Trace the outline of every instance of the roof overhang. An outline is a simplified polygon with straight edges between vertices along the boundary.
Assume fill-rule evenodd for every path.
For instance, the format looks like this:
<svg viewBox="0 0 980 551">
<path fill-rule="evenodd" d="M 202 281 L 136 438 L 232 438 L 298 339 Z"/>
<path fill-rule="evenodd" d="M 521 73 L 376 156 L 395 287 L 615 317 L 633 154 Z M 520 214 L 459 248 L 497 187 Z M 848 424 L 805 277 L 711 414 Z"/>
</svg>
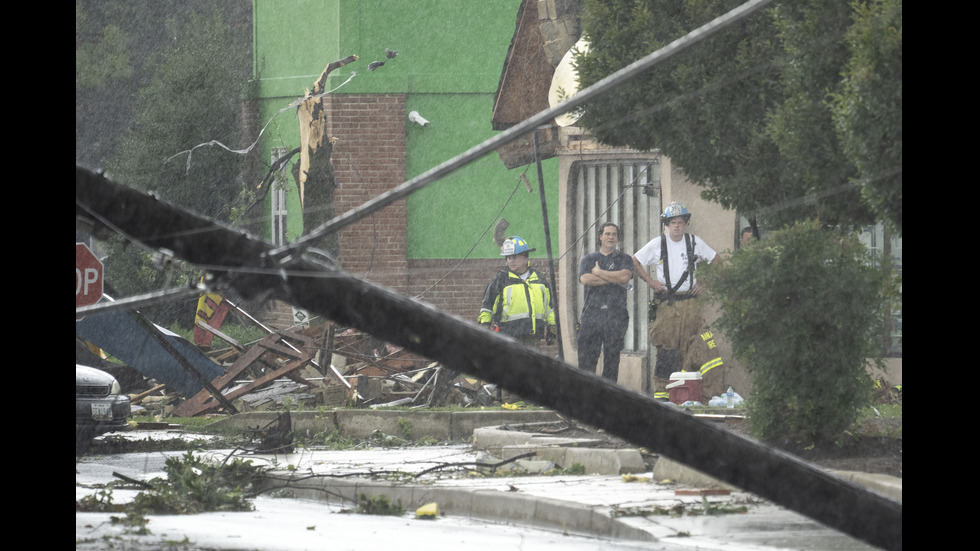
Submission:
<svg viewBox="0 0 980 551">
<path fill-rule="evenodd" d="M 578 39 L 578 7 L 582 0 L 561 0 L 554 2 L 545 2 L 543 9 L 538 0 L 524 0 L 518 10 L 515 32 L 508 50 L 493 106 L 492 127 L 494 131 L 503 131 L 550 107 L 549 92 L 556 67 L 563 56 Z M 529 134 L 499 149 L 497 153 L 508 169 L 528 164 L 535 161 L 533 134 Z M 553 158 L 558 152 L 558 124 L 552 119 L 550 128 L 538 132 L 538 152 L 541 159 Z M 558 6 L 558 13 L 547 13 L 548 6 Z"/>
</svg>

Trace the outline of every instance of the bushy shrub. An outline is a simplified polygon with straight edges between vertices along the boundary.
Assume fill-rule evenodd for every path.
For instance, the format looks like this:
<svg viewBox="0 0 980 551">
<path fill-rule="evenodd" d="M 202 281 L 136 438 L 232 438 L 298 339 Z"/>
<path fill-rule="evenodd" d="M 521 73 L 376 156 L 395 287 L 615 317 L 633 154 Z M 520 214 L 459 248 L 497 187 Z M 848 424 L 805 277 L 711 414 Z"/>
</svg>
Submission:
<svg viewBox="0 0 980 551">
<path fill-rule="evenodd" d="M 720 303 L 722 314 L 716 325 L 731 339 L 735 356 L 746 365 L 754 383 L 749 407 L 751 430 L 761 439 L 778 444 L 802 446 L 834 441 L 853 424 L 862 407 L 868 404 L 871 386 L 866 363 L 881 361 L 880 335 L 887 309 L 888 267 L 874 264 L 869 252 L 855 237 L 821 227 L 815 222 L 804 222 L 770 234 L 765 240 L 742 248 L 704 274 L 712 299 Z"/>
</svg>

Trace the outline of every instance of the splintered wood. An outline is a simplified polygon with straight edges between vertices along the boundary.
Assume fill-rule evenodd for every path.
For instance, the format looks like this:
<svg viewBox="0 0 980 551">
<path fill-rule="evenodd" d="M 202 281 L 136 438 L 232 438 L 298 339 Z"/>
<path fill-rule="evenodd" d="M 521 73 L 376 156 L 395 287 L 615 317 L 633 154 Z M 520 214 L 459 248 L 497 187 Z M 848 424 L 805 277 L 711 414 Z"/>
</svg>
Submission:
<svg viewBox="0 0 980 551">
<path fill-rule="evenodd" d="M 314 358 L 316 348 L 311 337 L 295 333 L 274 333 L 267 336 L 239 357 L 223 376 L 216 378 L 211 385 L 223 394 L 225 399 L 231 401 L 257 389 L 281 377 L 288 377 L 300 383 L 308 385 L 310 383 L 297 374 L 298 369 L 308 366 Z M 176 417 L 190 417 L 214 411 L 221 406 L 221 402 L 204 389 L 196 395 L 180 404 L 171 414 Z M 246 370 L 254 365 L 258 365 L 264 368 L 264 374 L 229 392 L 225 393 Z M 300 344 L 294 346 L 287 338 Z"/>
</svg>

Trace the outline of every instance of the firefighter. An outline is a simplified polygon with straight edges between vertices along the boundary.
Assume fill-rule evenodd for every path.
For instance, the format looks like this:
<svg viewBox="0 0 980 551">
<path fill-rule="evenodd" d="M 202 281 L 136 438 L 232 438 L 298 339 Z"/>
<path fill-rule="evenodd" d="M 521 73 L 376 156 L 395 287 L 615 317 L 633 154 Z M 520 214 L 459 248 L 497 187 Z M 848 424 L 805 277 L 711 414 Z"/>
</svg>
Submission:
<svg viewBox="0 0 980 551">
<path fill-rule="evenodd" d="M 534 251 L 522 237 L 512 236 L 504 240 L 501 249 L 501 256 L 505 257 L 507 269 L 500 270 L 487 286 L 479 315 L 479 323 L 496 331 L 513 337 L 526 346 L 538 347 L 543 337 L 549 345 L 556 339 L 555 318 L 551 290 L 542 274 L 530 266 L 529 254 Z"/>
<path fill-rule="evenodd" d="M 625 344 L 625 336 L 630 320 L 627 304 L 627 286 L 632 278 L 634 265 L 631 257 L 618 249 L 620 234 L 619 226 L 609 221 L 599 228 L 598 250 L 583 257 L 579 266 L 579 281 L 584 287 L 584 303 L 577 337 L 578 351 L 578 368 L 594 373 L 601 353 L 603 357 L 602 376 L 614 382 L 618 379 L 621 352 Z"/>
<path fill-rule="evenodd" d="M 650 325 L 650 342 L 658 347 L 654 377 L 654 398 L 667 399 L 666 383 L 671 373 L 678 371 L 700 371 L 704 380 L 704 388 L 709 398 L 721 380 L 722 364 L 713 335 L 703 319 L 699 297 L 703 290 L 695 275 L 696 268 L 700 262 L 712 263 L 719 258 L 716 252 L 699 237 L 686 232 L 692 215 L 682 203 L 675 201 L 668 204 L 660 218 L 666 233 L 653 239 L 633 255 L 634 272 L 652 288 L 655 294 L 656 314 Z M 653 278 L 644 268 L 649 265 L 656 265 Z"/>
</svg>

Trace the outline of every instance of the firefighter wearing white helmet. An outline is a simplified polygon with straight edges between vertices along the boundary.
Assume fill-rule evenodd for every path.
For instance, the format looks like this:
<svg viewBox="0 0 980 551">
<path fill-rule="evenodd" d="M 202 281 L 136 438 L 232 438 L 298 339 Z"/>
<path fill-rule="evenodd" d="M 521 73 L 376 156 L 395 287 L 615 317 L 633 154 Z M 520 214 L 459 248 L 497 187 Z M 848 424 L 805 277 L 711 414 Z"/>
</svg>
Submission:
<svg viewBox="0 0 980 551">
<path fill-rule="evenodd" d="M 699 264 L 714 262 L 718 257 L 717 253 L 699 237 L 687 232 L 692 215 L 681 202 L 675 201 L 668 204 L 661 215 L 661 221 L 665 228 L 664 233 L 650 241 L 633 255 L 634 271 L 654 292 L 655 297 L 651 304 L 650 342 L 658 347 L 654 377 L 654 396 L 660 400 L 668 397 L 666 386 L 672 373 L 683 371 L 699 371 L 702 375 L 704 392 L 709 399 L 713 392 L 721 393 L 722 375 L 722 361 L 714 345 L 714 339 L 702 316 L 700 297 L 704 289 L 695 276 Z M 646 266 L 655 265 L 654 276 L 647 273 Z"/>
<path fill-rule="evenodd" d="M 551 291 L 543 275 L 530 266 L 529 253 L 535 251 L 521 236 L 511 236 L 504 240 L 501 246 L 501 256 L 506 258 L 507 268 L 498 272 L 487 286 L 478 319 L 481 324 L 494 330 L 514 337 L 527 346 L 539 346 L 539 342 L 543 337 L 550 345 L 555 337 L 555 317 Z"/>
</svg>

